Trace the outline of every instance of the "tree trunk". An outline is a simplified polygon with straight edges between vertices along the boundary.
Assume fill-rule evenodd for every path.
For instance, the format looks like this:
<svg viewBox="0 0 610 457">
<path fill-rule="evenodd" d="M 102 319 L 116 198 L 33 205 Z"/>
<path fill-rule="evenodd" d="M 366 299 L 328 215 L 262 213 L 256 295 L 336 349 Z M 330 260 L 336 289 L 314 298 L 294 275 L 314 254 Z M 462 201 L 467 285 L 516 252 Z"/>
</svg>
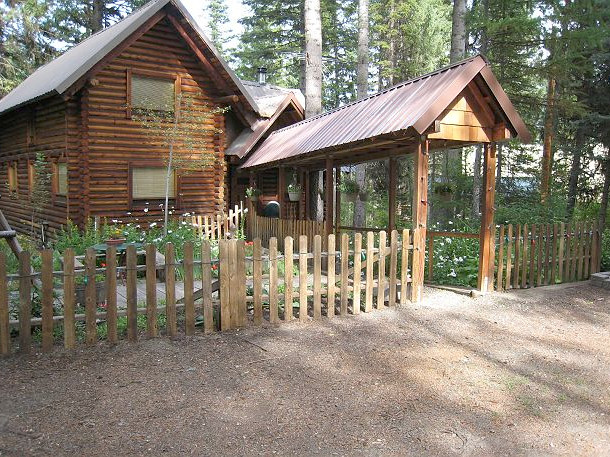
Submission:
<svg viewBox="0 0 610 457">
<path fill-rule="evenodd" d="M 553 145 L 555 122 L 554 123 L 555 111 L 555 107 L 556 81 L 553 77 L 549 77 L 548 83 L 547 94 L 546 109 L 544 125 L 544 137 L 542 163 L 540 191 L 541 201 L 545 205 L 548 201 L 550 187 L 552 166 L 553 154 Z"/>
<path fill-rule="evenodd" d="M 104 20 L 105 0 L 93 0 L 92 5 L 91 15 L 90 22 L 91 34 L 95 33 L 103 29 L 104 25 Z"/>
<path fill-rule="evenodd" d="M 369 55 L 369 0 L 359 0 L 359 24 L 358 47 L 357 84 L 357 97 L 360 99 L 366 97 L 368 93 Z M 353 227 L 364 227 L 366 217 L 365 208 L 365 203 L 358 198 L 355 203 L 354 207 L 353 222 Z M 355 178 L 357 183 L 360 187 L 360 189 L 364 189 L 366 182 L 366 164 L 360 164 L 355 167 Z"/>
<path fill-rule="evenodd" d="M 576 197 L 578 190 L 578 183 L 582 168 L 583 145 L 582 134 L 579 128 L 576 133 L 575 146 L 569 179 L 568 192 L 567 211 L 568 219 L 572 219 L 576 203 Z"/>
<path fill-rule="evenodd" d="M 306 101 L 305 112 L 305 117 L 308 118 L 316 115 L 320 113 L 322 109 L 321 97 L 322 95 L 322 38 L 321 23 L 320 0 L 305 0 L 305 61 L 306 65 L 305 72 L 305 97 Z"/>
<path fill-rule="evenodd" d="M 320 4 L 320 0 L 305 0 L 304 12 L 305 24 L 305 117 L 309 118 L 321 113 L 322 109 L 322 38 Z M 321 177 L 322 172 L 312 173 L 311 190 L 313 218 L 320 221 L 323 217 L 323 203 L 319 194 L 323 189 L 323 180 Z"/>
<path fill-rule="evenodd" d="M 607 156 L 604 161 L 602 165 L 604 176 L 604 181 L 601 200 L 599 221 L 600 219 L 600 234 L 605 230 L 606 223 L 606 219 L 608 208 L 608 203 L 610 188 L 610 150 Z"/>
<path fill-rule="evenodd" d="M 466 26 L 465 22 L 466 14 L 466 0 L 454 0 L 452 19 L 452 32 L 451 39 L 450 62 L 452 63 L 463 59 L 465 55 L 466 45 Z"/>
<path fill-rule="evenodd" d="M 481 187 L 481 165 L 482 145 L 477 145 L 475 151 L 475 159 L 473 169 L 473 184 L 472 197 L 471 216 L 473 219 L 477 219 L 480 213 Z"/>
</svg>

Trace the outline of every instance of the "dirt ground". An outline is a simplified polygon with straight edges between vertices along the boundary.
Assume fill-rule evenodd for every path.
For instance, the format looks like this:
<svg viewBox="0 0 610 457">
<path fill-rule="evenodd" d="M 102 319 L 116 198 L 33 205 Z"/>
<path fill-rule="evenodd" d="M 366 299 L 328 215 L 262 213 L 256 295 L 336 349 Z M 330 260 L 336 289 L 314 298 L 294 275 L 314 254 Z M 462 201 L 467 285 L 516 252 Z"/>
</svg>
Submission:
<svg viewBox="0 0 610 457">
<path fill-rule="evenodd" d="M 475 299 L 427 288 L 424 304 L 303 325 L 297 322 L 276 327 L 170 340 L 164 338 L 137 343 L 26 357 L 0 361 L 0 455 L 108 456 L 127 455 L 538 455 L 610 455 L 610 295 L 585 283 L 492 295 Z"/>
</svg>

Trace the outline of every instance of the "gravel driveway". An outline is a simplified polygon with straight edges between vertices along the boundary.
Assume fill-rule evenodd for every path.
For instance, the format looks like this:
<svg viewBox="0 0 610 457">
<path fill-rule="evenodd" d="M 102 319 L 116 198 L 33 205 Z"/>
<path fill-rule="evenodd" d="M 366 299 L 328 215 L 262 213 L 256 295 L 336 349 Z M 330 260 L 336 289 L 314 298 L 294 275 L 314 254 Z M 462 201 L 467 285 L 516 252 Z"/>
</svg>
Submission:
<svg viewBox="0 0 610 457">
<path fill-rule="evenodd" d="M 164 338 L 129 344 L 0 360 L 0 456 L 235 455 L 610 455 L 610 297 L 607 292 L 583 283 L 496 294 L 474 299 L 426 288 L 424 304 L 302 325 L 298 322 L 276 327 L 170 340 Z"/>
</svg>

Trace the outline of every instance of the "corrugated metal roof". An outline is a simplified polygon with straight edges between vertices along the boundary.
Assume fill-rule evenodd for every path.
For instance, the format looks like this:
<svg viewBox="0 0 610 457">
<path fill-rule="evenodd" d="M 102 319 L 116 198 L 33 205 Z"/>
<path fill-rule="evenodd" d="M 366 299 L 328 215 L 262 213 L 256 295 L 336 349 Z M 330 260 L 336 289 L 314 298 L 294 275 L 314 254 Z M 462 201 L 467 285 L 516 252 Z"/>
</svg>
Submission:
<svg viewBox="0 0 610 457">
<path fill-rule="evenodd" d="M 41 98 L 57 94 L 62 94 L 68 89 L 105 56 L 126 39 L 136 30 L 165 6 L 171 3 L 177 8 L 208 47 L 218 60 L 233 82 L 246 98 L 252 109 L 258 112 L 257 104 L 239 79 L 229 67 L 210 41 L 205 35 L 201 27 L 180 0 L 153 0 L 117 23 L 89 37 L 54 60 L 39 68 L 16 88 L 0 100 L 0 113 L 4 112 Z"/>
<path fill-rule="evenodd" d="M 273 114 L 270 118 L 258 120 L 255 124 L 248 128 L 244 129 L 225 151 L 225 155 L 234 155 L 241 159 L 246 156 L 257 143 L 268 131 L 286 108 L 292 104 L 296 107 L 297 111 L 304 113 L 303 104 L 301 103 L 302 94 L 299 90 L 283 89 L 283 97 L 279 104 L 275 106 L 275 110 Z M 296 90 L 301 97 L 297 99 Z M 246 88 L 252 87 L 245 82 Z M 258 95 L 263 93 L 259 90 Z M 258 104 L 260 99 L 256 99 Z M 278 97 L 275 94 L 273 98 Z"/>
<path fill-rule="evenodd" d="M 481 56 L 475 56 L 436 71 L 402 83 L 365 98 L 282 129 L 272 133 L 241 167 L 245 168 L 254 167 L 307 154 L 387 134 L 413 129 L 421 135 L 459 94 L 489 63 Z M 514 127 L 519 132 L 523 124 L 510 104 L 512 114 Z M 501 90 L 499 85 L 491 90 Z M 529 135 L 526 128 L 523 135 Z"/>
</svg>

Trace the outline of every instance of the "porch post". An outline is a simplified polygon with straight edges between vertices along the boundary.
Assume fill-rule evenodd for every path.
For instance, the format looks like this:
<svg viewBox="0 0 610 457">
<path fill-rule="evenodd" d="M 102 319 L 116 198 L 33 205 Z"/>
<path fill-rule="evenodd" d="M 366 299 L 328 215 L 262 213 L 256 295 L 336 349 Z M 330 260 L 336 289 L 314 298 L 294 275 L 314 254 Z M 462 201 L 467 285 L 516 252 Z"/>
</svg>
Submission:
<svg viewBox="0 0 610 457">
<path fill-rule="evenodd" d="M 334 191 L 333 180 L 333 159 L 327 156 L 326 161 L 325 188 L 325 204 L 326 208 L 325 215 L 326 219 L 325 226 L 325 230 L 327 235 L 333 232 L 333 195 Z"/>
<path fill-rule="evenodd" d="M 427 211 L 428 171 L 429 142 L 424 136 L 418 145 L 414 155 L 414 176 L 413 205 L 412 212 L 414 233 L 413 234 L 413 256 L 411 292 L 411 302 L 417 302 L 421 301 L 424 277 L 425 255 L 427 220 Z"/>
<path fill-rule="evenodd" d="M 397 164 L 395 158 L 389 158 L 389 193 L 388 216 L 388 233 L 389 233 L 396 228 L 396 198 L 397 176 Z"/>
<path fill-rule="evenodd" d="M 484 169 L 483 184 L 484 194 L 481 219 L 480 236 L 478 288 L 481 292 L 493 291 L 494 259 L 495 255 L 494 238 L 494 215 L 496 163 L 496 147 L 495 143 L 487 144 L 484 145 Z"/>
<path fill-rule="evenodd" d="M 280 206 L 280 219 L 285 219 L 287 214 L 286 201 L 285 194 L 286 196 L 285 168 L 281 166 L 278 169 L 278 202 Z"/>
<path fill-rule="evenodd" d="M 340 193 L 341 171 L 341 167 L 336 167 L 335 170 L 335 229 L 335 234 L 338 235 L 339 231 L 340 224 L 340 220 L 341 202 L 340 197 L 341 197 Z"/>
</svg>

